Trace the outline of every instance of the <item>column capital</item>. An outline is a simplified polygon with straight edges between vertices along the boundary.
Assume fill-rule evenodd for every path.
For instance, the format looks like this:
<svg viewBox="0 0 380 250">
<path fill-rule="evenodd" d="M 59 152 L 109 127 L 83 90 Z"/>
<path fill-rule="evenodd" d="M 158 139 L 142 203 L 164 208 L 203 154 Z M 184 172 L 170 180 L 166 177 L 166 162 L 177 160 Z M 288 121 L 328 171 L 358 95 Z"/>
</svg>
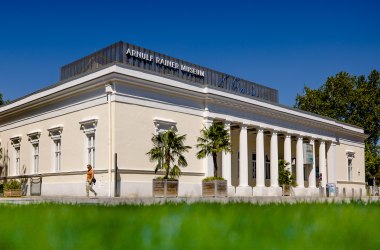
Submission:
<svg viewBox="0 0 380 250">
<path fill-rule="evenodd" d="M 207 122 L 211 122 L 212 123 L 214 119 L 211 117 L 204 117 L 204 120 L 202 121 Z"/>
<path fill-rule="evenodd" d="M 303 140 L 303 135 L 297 135 L 297 140 Z"/>
<path fill-rule="evenodd" d="M 203 125 L 207 130 L 213 123 L 213 119 L 211 118 L 206 117 L 206 119 L 205 117 L 203 121 Z"/>
<path fill-rule="evenodd" d="M 229 120 L 224 120 L 224 122 L 223 122 L 225 126 L 230 126 L 232 122 Z"/>
<path fill-rule="evenodd" d="M 257 132 L 264 132 L 264 127 L 256 127 Z"/>
<path fill-rule="evenodd" d="M 248 125 L 247 123 L 241 123 L 240 126 L 241 129 L 247 129 Z"/>
<path fill-rule="evenodd" d="M 280 131 L 277 129 L 270 129 L 271 134 L 273 135 L 274 134 L 278 134 Z"/>
<path fill-rule="evenodd" d="M 310 144 L 314 145 L 315 143 L 315 138 L 310 138 Z"/>
<path fill-rule="evenodd" d="M 278 131 L 277 130 L 273 130 L 272 132 L 271 130 L 271 134 L 274 136 L 277 136 L 278 135 Z"/>
<path fill-rule="evenodd" d="M 288 132 L 285 132 L 285 136 L 284 134 L 285 138 L 291 138 L 292 135 Z"/>
</svg>

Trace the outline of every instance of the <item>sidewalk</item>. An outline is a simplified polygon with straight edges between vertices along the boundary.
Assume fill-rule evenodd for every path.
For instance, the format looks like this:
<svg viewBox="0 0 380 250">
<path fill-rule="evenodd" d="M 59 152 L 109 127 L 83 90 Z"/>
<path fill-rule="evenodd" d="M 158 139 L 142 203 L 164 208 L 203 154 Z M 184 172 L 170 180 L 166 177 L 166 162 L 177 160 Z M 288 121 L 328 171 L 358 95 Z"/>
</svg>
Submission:
<svg viewBox="0 0 380 250">
<path fill-rule="evenodd" d="M 379 196 L 349 198 L 333 197 L 328 198 L 326 197 L 291 197 L 287 196 L 281 197 L 224 197 L 226 198 L 195 197 L 159 198 L 145 197 L 137 198 L 115 197 L 89 197 L 66 197 L 40 196 L 36 197 L 30 196 L 25 197 L 17 198 L 0 198 L 0 204 L 32 204 L 45 203 L 68 204 L 78 204 L 101 205 L 120 205 L 124 204 L 135 205 L 146 205 L 170 203 L 192 203 L 201 202 L 212 203 L 216 202 L 220 203 L 239 202 L 258 204 L 281 203 L 311 203 L 315 202 L 322 203 L 326 202 L 331 203 L 331 202 L 342 203 L 342 202 L 349 203 L 353 201 L 361 201 L 366 203 L 371 202 L 380 202 Z"/>
</svg>

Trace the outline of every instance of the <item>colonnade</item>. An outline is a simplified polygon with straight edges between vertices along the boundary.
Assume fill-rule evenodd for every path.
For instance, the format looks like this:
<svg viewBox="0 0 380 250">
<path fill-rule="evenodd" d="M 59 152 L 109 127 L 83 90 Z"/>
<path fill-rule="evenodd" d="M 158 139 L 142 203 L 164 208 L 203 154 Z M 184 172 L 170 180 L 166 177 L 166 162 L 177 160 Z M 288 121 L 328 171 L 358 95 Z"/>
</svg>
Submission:
<svg viewBox="0 0 380 250">
<path fill-rule="evenodd" d="M 303 149 L 304 135 L 270 129 L 266 129 L 262 127 L 255 127 L 256 133 L 256 186 L 252 188 L 261 189 L 265 189 L 265 167 L 264 132 L 270 132 L 270 188 L 279 189 L 279 185 L 278 178 L 279 142 L 278 138 L 280 133 L 284 138 L 284 161 L 292 163 L 292 136 L 297 138 L 296 143 L 296 180 L 298 189 L 305 188 L 304 181 L 304 168 Z M 320 138 L 316 138 L 305 136 L 313 147 L 313 162 L 310 166 L 310 173 L 308 177 L 309 189 L 317 188 L 316 177 L 316 166 L 315 162 L 316 156 L 316 139 L 319 143 L 319 171 L 322 175 L 321 185 L 325 187 L 327 174 L 331 177 L 329 181 L 333 181 L 335 164 L 334 160 L 335 156 L 335 146 L 332 142 L 327 156 L 331 156 L 329 160 L 329 168 L 327 173 L 326 156 L 326 141 Z M 248 183 L 249 176 L 248 166 L 249 162 L 248 153 L 248 124 L 239 124 L 240 128 L 239 137 L 239 184 L 236 188 L 236 195 L 250 195 L 251 188 Z M 231 172 L 232 167 L 231 160 L 231 153 L 226 153 L 222 152 L 222 176 L 231 188 Z M 231 122 L 225 120 L 224 125 L 231 135 Z M 213 176 L 213 167 L 208 167 L 206 175 Z M 209 166 L 212 160 L 208 159 L 206 164 Z M 209 119 L 207 127 L 213 123 Z"/>
</svg>

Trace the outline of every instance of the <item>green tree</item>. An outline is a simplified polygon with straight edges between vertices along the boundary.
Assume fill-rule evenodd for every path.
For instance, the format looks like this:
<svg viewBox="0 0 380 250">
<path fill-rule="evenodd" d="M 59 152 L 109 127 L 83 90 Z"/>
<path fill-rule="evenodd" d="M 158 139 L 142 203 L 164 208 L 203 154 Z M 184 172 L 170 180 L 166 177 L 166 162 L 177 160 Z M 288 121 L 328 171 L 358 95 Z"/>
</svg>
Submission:
<svg viewBox="0 0 380 250">
<path fill-rule="evenodd" d="M 0 95 L 0 106 L 10 103 L 10 100 L 3 100 L 3 96 L 1 92 Z"/>
<path fill-rule="evenodd" d="M 2 93 L 0 93 L 0 106 L 4 104 L 3 97 Z"/>
<path fill-rule="evenodd" d="M 186 139 L 186 135 L 177 135 L 175 131 L 169 130 L 164 133 L 158 133 L 157 135 L 153 135 L 151 139 L 153 143 L 153 147 L 150 151 L 146 153 L 149 157 L 150 161 L 156 161 L 157 163 L 155 167 L 155 174 L 159 170 L 164 169 L 165 173 L 164 179 L 174 179 L 178 178 L 181 174 L 180 167 L 186 167 L 188 164 L 182 153 L 187 152 L 192 147 L 183 145 Z"/>
<path fill-rule="evenodd" d="M 201 135 L 197 140 L 198 144 L 195 146 L 201 150 L 197 154 L 197 159 L 201 159 L 211 154 L 212 156 L 214 168 L 214 178 L 218 177 L 217 174 L 217 154 L 221 152 L 231 152 L 230 136 L 228 132 L 224 127 L 223 123 L 214 123 L 208 128 L 204 128 L 200 131 Z"/>
<path fill-rule="evenodd" d="M 380 75 L 377 70 L 373 70 L 368 77 L 362 76 L 356 77 L 345 72 L 341 72 L 332 77 L 328 77 L 327 81 L 319 89 L 313 90 L 305 86 L 303 95 L 297 95 L 295 107 L 303 110 L 308 111 L 354 125 L 359 126 L 363 128 L 368 137 L 365 141 L 365 155 L 366 177 L 372 177 L 380 172 L 380 160 L 378 143 L 380 135 Z"/>
</svg>

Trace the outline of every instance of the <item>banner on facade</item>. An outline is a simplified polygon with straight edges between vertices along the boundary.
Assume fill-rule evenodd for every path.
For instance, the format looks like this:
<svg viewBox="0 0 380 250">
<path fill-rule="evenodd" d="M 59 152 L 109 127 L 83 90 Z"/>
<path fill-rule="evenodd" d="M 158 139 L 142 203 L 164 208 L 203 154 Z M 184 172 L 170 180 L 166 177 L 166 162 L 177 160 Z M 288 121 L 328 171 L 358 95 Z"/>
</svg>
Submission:
<svg viewBox="0 0 380 250">
<path fill-rule="evenodd" d="M 305 144 L 307 143 L 303 144 L 303 152 L 304 164 L 313 164 L 313 145 L 309 144 Z"/>
</svg>

